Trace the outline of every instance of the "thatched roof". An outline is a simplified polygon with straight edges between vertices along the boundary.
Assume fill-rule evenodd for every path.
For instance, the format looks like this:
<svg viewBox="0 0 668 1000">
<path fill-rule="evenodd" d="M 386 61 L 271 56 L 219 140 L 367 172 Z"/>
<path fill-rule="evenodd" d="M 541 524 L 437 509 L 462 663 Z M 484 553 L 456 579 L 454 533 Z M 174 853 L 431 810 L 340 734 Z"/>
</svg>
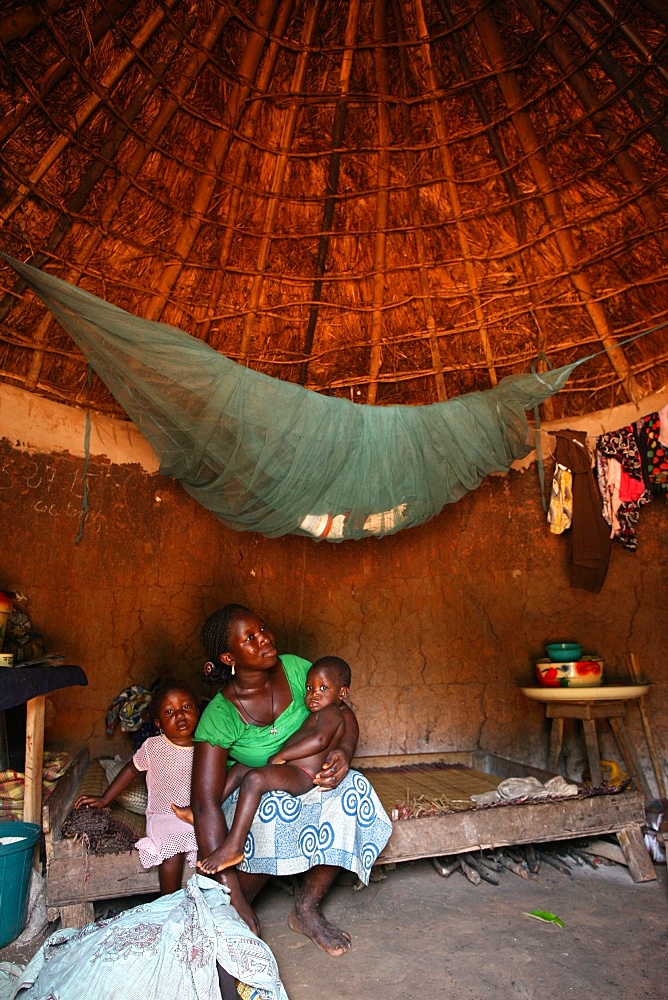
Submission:
<svg viewBox="0 0 668 1000">
<path fill-rule="evenodd" d="M 172 323 L 246 366 L 362 403 L 427 403 L 490 387 L 507 374 L 546 364 L 557 367 L 605 348 L 609 351 L 580 367 L 545 416 L 568 416 L 641 398 L 668 385 L 668 233 L 665 203 L 668 186 L 666 8 L 659 0 L 244 0 L 238 4 L 219 0 L 43 0 L 38 4 L 0 3 L 2 188 L 0 248 L 139 315 Z M 0 271 L 0 379 L 53 399 L 119 413 L 117 405 L 99 380 L 88 391 L 85 359 L 37 301 L 5 266 Z M 621 348 L 617 343 L 654 327 L 655 331 Z"/>
</svg>

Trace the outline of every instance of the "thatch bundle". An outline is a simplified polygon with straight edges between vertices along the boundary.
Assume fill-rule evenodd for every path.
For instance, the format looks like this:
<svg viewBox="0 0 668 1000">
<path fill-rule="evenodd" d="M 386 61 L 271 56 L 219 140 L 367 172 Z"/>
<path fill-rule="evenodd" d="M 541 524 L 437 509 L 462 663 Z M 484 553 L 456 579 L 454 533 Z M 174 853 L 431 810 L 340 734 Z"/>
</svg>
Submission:
<svg viewBox="0 0 668 1000">
<path fill-rule="evenodd" d="M 547 415 L 571 415 L 643 397 L 668 383 L 667 152 L 666 12 L 659 0 L 243 0 L 238 4 L 219 0 L 43 0 L 38 4 L 0 3 L 2 190 L 2 249 L 140 315 L 174 324 L 244 364 L 313 389 L 367 403 L 426 403 L 489 387 L 510 372 L 558 366 L 607 348 L 576 372 Z M 63 401 L 118 413 L 117 405 L 99 380 L 88 390 L 85 360 L 34 297 L 4 266 L 0 273 L 0 377 L 9 383 Z M 617 343 L 646 330 L 655 331 L 620 348 Z"/>
</svg>

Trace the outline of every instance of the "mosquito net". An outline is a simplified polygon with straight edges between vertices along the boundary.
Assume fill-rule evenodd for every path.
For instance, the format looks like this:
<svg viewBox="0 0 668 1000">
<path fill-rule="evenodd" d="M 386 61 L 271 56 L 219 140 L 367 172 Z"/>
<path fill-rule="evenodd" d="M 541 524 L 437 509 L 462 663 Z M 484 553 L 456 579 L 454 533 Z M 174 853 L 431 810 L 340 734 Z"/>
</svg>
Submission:
<svg viewBox="0 0 668 1000">
<path fill-rule="evenodd" d="M 232 529 L 257 531 L 271 538 L 291 533 L 335 541 L 385 535 L 423 523 L 479 484 L 488 473 L 507 471 L 514 460 L 527 454 L 532 446 L 525 412 L 559 390 L 580 361 L 547 373 L 510 376 L 490 390 L 424 406 L 368 406 L 328 397 L 241 366 L 178 328 L 136 317 L 62 280 L 1 254 L 47 306 L 157 453 L 162 474 L 177 479 L 194 498 Z"/>
</svg>

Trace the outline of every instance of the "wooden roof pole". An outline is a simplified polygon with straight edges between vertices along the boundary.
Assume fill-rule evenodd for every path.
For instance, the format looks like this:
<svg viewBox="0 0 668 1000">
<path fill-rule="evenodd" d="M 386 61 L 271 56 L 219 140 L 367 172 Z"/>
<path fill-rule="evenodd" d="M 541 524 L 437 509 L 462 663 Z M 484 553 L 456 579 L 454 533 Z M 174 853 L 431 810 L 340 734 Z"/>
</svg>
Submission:
<svg viewBox="0 0 668 1000">
<path fill-rule="evenodd" d="M 198 47 L 192 55 L 172 92 L 161 104 L 158 113 L 146 131 L 145 141 L 138 141 L 128 160 L 123 172 L 116 183 L 101 213 L 99 229 L 92 232 L 78 256 L 77 266 L 70 271 L 71 278 L 67 279 L 74 283 L 104 236 L 104 231 L 108 226 L 121 205 L 123 198 L 137 176 L 147 157 L 157 145 L 158 141 L 179 108 L 179 101 L 187 94 L 231 15 L 226 8 L 219 7 L 207 30 L 198 43 Z"/>
<path fill-rule="evenodd" d="M 656 111 L 646 100 L 635 78 L 629 78 L 598 37 L 580 17 L 572 11 L 571 5 L 567 6 L 560 0 L 544 0 L 557 14 L 567 22 L 610 78 L 638 116 L 646 125 L 663 151 L 668 152 L 668 129 L 664 123 L 665 115 L 662 111 Z M 643 72 L 648 72 L 651 67 L 643 67 Z"/>
<path fill-rule="evenodd" d="M 250 141 L 240 145 L 240 150 L 231 187 L 231 193 L 225 216 L 224 230 L 217 269 L 212 273 L 206 317 L 200 326 L 199 336 L 203 339 L 207 339 L 218 304 L 235 231 L 236 222 L 243 194 L 243 183 L 248 163 L 248 158 L 251 146 Z M 282 0 L 276 15 L 274 26 L 268 48 L 255 80 L 255 94 L 257 99 L 250 101 L 240 131 L 240 135 L 250 140 L 254 139 L 264 102 L 258 98 L 266 94 L 280 49 L 280 41 L 285 31 L 294 6 L 294 0 Z"/>
<path fill-rule="evenodd" d="M 657 58 L 658 50 L 654 51 L 647 46 L 641 38 L 620 18 L 624 16 L 624 10 L 617 10 L 606 0 L 594 0 L 594 2 L 605 15 L 611 23 L 615 24 L 618 30 L 635 49 L 643 61 L 652 65 L 654 72 L 661 76 L 664 82 L 668 82 L 668 70 Z M 665 4 L 662 13 L 656 12 L 657 16 L 661 17 L 664 23 L 668 23 L 666 16 L 666 9 Z"/>
<path fill-rule="evenodd" d="M 304 340 L 303 351 L 305 358 L 300 368 L 299 379 L 300 384 L 305 385 L 308 377 L 308 370 L 320 305 L 330 237 L 335 212 L 341 159 L 347 113 L 347 100 L 352 69 L 353 50 L 356 37 L 360 6 L 360 0 L 353 0 L 348 6 L 348 12 L 344 37 L 344 48 L 339 75 L 339 94 L 335 107 L 331 138 L 331 148 L 322 217 L 321 228 L 314 270 L 314 278 L 311 293 L 311 301 Z"/>
<path fill-rule="evenodd" d="M 478 279 L 463 218 L 462 208 L 456 183 L 454 164 L 448 146 L 447 125 L 442 107 L 436 96 L 439 89 L 439 82 L 432 62 L 427 29 L 422 0 L 412 0 L 420 39 L 420 46 L 425 74 L 428 86 L 434 95 L 431 102 L 431 110 L 439 143 L 439 150 L 445 181 L 458 239 L 477 326 L 491 384 L 496 386 L 498 378 L 494 365 L 494 358 L 481 301 Z"/>
<path fill-rule="evenodd" d="M 527 252 L 527 234 L 525 220 L 520 204 L 522 197 L 517 186 L 501 140 L 499 136 L 492 116 L 489 111 L 461 40 L 461 32 L 457 27 L 447 2 L 438 0 L 438 4 L 446 25 L 451 33 L 450 40 L 464 79 L 470 83 L 470 93 L 481 121 L 485 128 L 485 134 L 491 151 L 499 167 L 500 175 L 508 196 L 508 204 L 516 230 L 516 250 L 517 258 L 524 280 L 529 302 L 527 312 L 535 326 L 536 331 L 535 350 L 538 355 L 546 352 L 547 340 L 539 315 L 539 306 L 535 284 L 536 275 L 531 254 Z M 552 398 L 547 398 L 542 405 L 545 419 L 552 419 L 554 407 Z M 539 369 L 546 366 L 539 363 Z"/>
<path fill-rule="evenodd" d="M 35 96 L 31 81 L 20 78 L 27 91 L 32 94 L 33 100 L 22 105 L 0 123 L 0 146 L 36 108 L 43 106 L 45 98 L 73 67 L 76 62 L 80 62 L 90 51 L 89 44 L 93 46 L 109 28 L 116 18 L 120 17 L 135 0 L 109 0 L 87 28 L 85 43 L 72 43 L 61 59 L 50 67 L 42 78 L 42 90 Z M 17 72 L 15 66 L 12 71 Z"/>
<path fill-rule="evenodd" d="M 653 230 L 652 235 L 664 255 L 668 256 L 668 237 L 662 229 L 662 211 L 655 203 L 650 194 L 646 193 L 643 178 L 634 158 L 623 146 L 626 137 L 619 134 L 612 119 L 605 110 L 603 103 L 596 94 L 594 82 L 581 70 L 573 69 L 573 57 L 559 35 L 546 33 L 543 18 L 534 0 L 518 0 L 519 5 L 529 21 L 542 38 L 542 43 L 563 71 L 565 84 L 572 87 L 602 139 L 610 150 L 619 173 L 635 193 L 638 207 Z"/>
<path fill-rule="evenodd" d="M 134 93 L 126 111 L 126 121 L 116 122 L 112 129 L 112 135 L 105 143 L 99 160 L 94 160 L 84 175 L 77 189 L 68 200 L 65 212 L 60 215 L 46 246 L 47 251 L 52 252 L 66 233 L 63 227 L 65 220 L 71 227 L 74 221 L 69 213 L 77 212 L 120 146 L 128 132 L 130 123 L 139 115 L 148 97 L 155 91 L 176 53 L 181 33 L 174 33 L 171 44 L 164 45 L 162 60 L 154 67 L 154 74 L 143 83 Z M 131 156 L 123 176 L 118 180 L 102 213 L 100 226 L 90 234 L 78 256 L 77 265 L 70 268 L 64 278 L 73 284 L 77 283 L 90 257 L 101 240 L 124 194 L 149 151 L 149 143 L 140 143 Z M 37 387 L 45 355 L 44 351 L 36 350 L 24 386 L 29 391 Z M 46 341 L 54 321 L 48 310 L 35 331 L 33 342 L 38 345 Z M 39 267 L 47 255 L 38 253 L 33 263 Z M 183 30 L 188 31 L 194 22 L 194 15 L 190 15 Z M 5 315 L 0 307 L 0 319 Z M 87 396 L 87 390 L 82 388 L 82 392 Z"/>
<path fill-rule="evenodd" d="M 619 376 L 629 400 L 636 402 L 642 394 L 629 366 L 623 351 L 617 344 L 609 328 L 603 307 L 595 298 L 593 289 L 586 274 L 582 269 L 570 228 L 564 215 L 560 200 L 545 155 L 534 130 L 529 113 L 524 108 L 524 100 L 515 74 L 507 69 L 508 59 L 498 30 L 487 9 L 482 8 L 473 0 L 468 0 L 473 9 L 475 24 L 492 66 L 497 75 L 498 83 L 511 114 L 512 121 L 540 193 L 563 262 L 602 344 L 606 348 L 610 362 Z"/>
<path fill-rule="evenodd" d="M 437 401 L 441 402 L 448 399 L 438 338 L 438 331 L 433 306 L 433 301 L 427 264 L 427 254 L 423 229 L 423 218 L 419 188 L 411 183 L 408 190 L 414 229 L 413 233 L 416 249 L 416 262 L 434 373 Z M 400 45 L 397 53 L 401 69 L 401 93 L 406 94 L 408 90 L 407 83 L 406 46 Z M 407 147 L 402 153 L 407 166 L 407 173 L 409 177 L 417 176 L 418 158 L 413 149 Z M 414 146 L 409 110 L 406 103 L 402 102 L 400 107 L 408 147 Z M 400 0 L 393 0 L 393 11 L 396 30 L 403 42 L 405 39 L 405 32 L 401 19 Z"/>
<path fill-rule="evenodd" d="M 103 101 L 101 94 L 93 93 L 79 106 L 74 115 L 74 123 L 67 131 L 54 141 L 29 176 L 27 184 L 21 184 L 14 196 L 0 212 L 0 225 L 5 224 L 11 217 L 26 197 L 54 164 L 76 135 L 77 130 L 81 128 Z M 100 92 L 109 91 L 114 87 L 135 58 L 134 49 L 141 49 L 150 39 L 166 17 L 166 12 L 161 8 L 156 8 L 149 16 L 133 38 L 133 49 L 123 52 L 107 71 L 99 84 Z M 173 7 L 179 0 L 163 0 L 167 7 Z"/>
<path fill-rule="evenodd" d="M 272 244 L 272 237 L 280 204 L 280 200 L 289 168 L 289 154 L 300 110 L 299 97 L 295 96 L 286 113 L 278 146 L 279 152 L 276 159 L 271 188 L 264 219 L 263 233 L 258 250 L 255 275 L 252 284 L 242 330 L 240 350 L 242 360 L 248 357 L 264 282 L 264 275 Z M 302 91 L 321 4 L 320 0 L 308 5 L 302 33 L 302 43 L 296 60 L 291 83 L 291 90 L 294 94 L 299 95 Z"/>
<path fill-rule="evenodd" d="M 386 0 L 374 0 L 373 15 L 374 61 L 376 78 L 379 95 L 376 105 L 376 116 L 378 140 L 377 169 L 377 191 L 375 221 L 373 293 L 372 316 L 370 334 L 370 380 L 365 401 L 369 404 L 376 404 L 378 384 L 377 380 L 382 358 L 382 341 L 383 307 L 386 278 L 386 254 L 390 175 L 390 162 L 389 147 L 391 135 L 387 98 L 390 92 L 386 57 L 383 45 L 386 41 Z"/>
<path fill-rule="evenodd" d="M 266 37 L 269 32 L 276 5 L 276 0 L 260 0 L 257 7 L 256 30 L 251 31 L 247 37 L 238 72 L 239 80 L 232 89 L 221 115 L 221 123 L 212 143 L 203 174 L 199 180 L 188 215 L 175 242 L 173 250 L 174 260 L 165 266 L 156 294 L 151 299 L 144 313 L 145 318 L 156 320 L 160 318 L 169 295 L 180 275 L 190 250 L 198 234 L 216 188 L 219 172 L 228 150 L 233 133 L 238 126 L 245 104 L 252 92 L 253 80 L 264 51 Z"/>
</svg>

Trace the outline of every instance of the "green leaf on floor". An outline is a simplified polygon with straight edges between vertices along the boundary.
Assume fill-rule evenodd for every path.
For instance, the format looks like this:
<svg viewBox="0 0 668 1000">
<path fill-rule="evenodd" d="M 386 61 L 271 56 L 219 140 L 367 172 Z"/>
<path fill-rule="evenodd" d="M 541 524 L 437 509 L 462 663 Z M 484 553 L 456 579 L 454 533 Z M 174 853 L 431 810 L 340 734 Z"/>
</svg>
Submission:
<svg viewBox="0 0 668 1000">
<path fill-rule="evenodd" d="M 541 921 L 555 924 L 561 928 L 564 928 L 564 922 L 556 915 L 550 912 L 538 910 L 535 910 L 530 912 L 524 912 L 524 915 Z"/>
</svg>

